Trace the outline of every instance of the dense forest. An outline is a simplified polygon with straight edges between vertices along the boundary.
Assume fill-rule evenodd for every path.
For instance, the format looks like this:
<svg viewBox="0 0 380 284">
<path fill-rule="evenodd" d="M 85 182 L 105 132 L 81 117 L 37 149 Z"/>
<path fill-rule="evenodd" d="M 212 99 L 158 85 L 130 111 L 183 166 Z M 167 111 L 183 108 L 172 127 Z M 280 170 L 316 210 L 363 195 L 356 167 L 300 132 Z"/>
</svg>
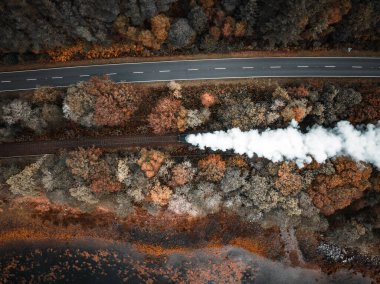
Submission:
<svg viewBox="0 0 380 284">
<path fill-rule="evenodd" d="M 380 99 L 377 84 L 373 82 L 361 83 L 315 80 L 304 80 L 279 82 L 268 79 L 249 80 L 239 84 L 208 83 L 199 85 L 183 84 L 174 81 L 158 86 L 147 86 L 136 84 L 117 84 L 106 77 L 93 77 L 88 81 L 78 83 L 67 88 L 42 88 L 1 97 L 0 114 L 0 141 L 6 142 L 53 138 L 58 139 L 86 136 L 124 135 L 181 133 L 185 132 L 221 130 L 237 127 L 243 130 L 273 128 L 284 128 L 294 119 L 304 128 L 315 124 L 332 127 L 341 120 L 348 120 L 354 124 L 376 123 L 380 116 Z"/>
<path fill-rule="evenodd" d="M 362 0 L 283 0 L 279 1 L 243 0 L 164 0 L 152 1 L 121 0 L 103 1 L 98 0 L 62 1 L 18 1 L 0 2 L 0 49 L 3 63 L 8 64 L 39 59 L 43 60 L 64 61 L 76 59 L 108 58 L 130 55 L 166 55 L 204 52 L 222 52 L 246 50 L 305 49 L 312 50 L 349 47 L 363 50 L 379 50 L 380 1 Z"/>
</svg>

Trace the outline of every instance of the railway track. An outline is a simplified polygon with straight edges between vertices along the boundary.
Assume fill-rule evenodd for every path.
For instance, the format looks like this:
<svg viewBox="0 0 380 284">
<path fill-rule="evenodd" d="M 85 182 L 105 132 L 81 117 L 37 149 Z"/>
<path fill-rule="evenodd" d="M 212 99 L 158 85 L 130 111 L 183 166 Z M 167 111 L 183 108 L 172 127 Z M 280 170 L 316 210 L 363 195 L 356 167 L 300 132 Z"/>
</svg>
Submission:
<svg viewBox="0 0 380 284">
<path fill-rule="evenodd" d="M 183 144 L 183 140 L 180 135 L 172 134 L 171 135 L 157 136 L 119 136 L 96 138 L 85 138 L 65 140 L 34 141 L 28 142 L 13 142 L 0 144 L 0 158 L 5 158 L 49 154 L 57 153 L 61 149 L 74 149 L 80 147 L 86 147 L 111 148 L 155 146 L 162 146 L 160 147 L 179 145 Z"/>
</svg>

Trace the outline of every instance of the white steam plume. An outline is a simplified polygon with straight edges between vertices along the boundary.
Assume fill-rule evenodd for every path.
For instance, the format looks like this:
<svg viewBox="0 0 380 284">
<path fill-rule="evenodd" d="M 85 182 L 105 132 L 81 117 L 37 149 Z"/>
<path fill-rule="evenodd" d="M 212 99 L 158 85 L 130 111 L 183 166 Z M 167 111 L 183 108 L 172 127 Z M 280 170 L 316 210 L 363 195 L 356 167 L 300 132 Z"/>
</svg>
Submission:
<svg viewBox="0 0 380 284">
<path fill-rule="evenodd" d="M 348 121 L 340 121 L 335 128 L 327 129 L 320 126 L 314 126 L 309 129 L 307 133 L 302 133 L 297 127 L 297 123 L 293 120 L 290 125 L 284 129 L 266 130 L 260 133 L 258 130 L 251 130 L 243 133 L 239 128 L 234 128 L 227 131 L 216 131 L 212 133 L 195 134 L 191 134 L 186 137 L 187 142 L 202 149 L 208 147 L 214 150 L 232 150 L 236 153 L 241 154 L 247 154 L 250 158 L 255 154 L 260 157 L 264 157 L 275 162 L 287 160 L 294 160 L 300 168 L 305 163 L 310 163 L 313 157 L 319 164 L 332 157 L 342 155 L 349 156 L 355 160 L 370 162 L 380 169 L 380 121 L 377 125 L 369 124 L 356 130 Z"/>
</svg>

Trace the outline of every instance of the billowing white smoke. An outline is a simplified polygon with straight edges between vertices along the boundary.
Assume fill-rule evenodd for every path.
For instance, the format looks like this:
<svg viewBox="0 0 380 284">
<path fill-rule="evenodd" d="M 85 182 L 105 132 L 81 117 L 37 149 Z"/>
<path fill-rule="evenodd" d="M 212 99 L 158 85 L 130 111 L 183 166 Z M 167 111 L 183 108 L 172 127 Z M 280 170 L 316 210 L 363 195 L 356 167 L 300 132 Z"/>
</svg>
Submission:
<svg viewBox="0 0 380 284">
<path fill-rule="evenodd" d="M 247 132 L 242 132 L 239 128 L 234 128 L 227 131 L 216 131 L 212 133 L 195 134 L 187 135 L 186 141 L 202 149 L 208 147 L 214 150 L 232 150 L 236 153 L 243 154 L 247 154 L 250 158 L 255 154 L 260 157 L 264 157 L 275 162 L 287 160 L 294 160 L 300 168 L 305 163 L 310 163 L 313 157 L 319 164 L 332 157 L 342 155 L 349 156 L 355 160 L 370 162 L 380 169 L 380 121 L 376 126 L 372 124 L 356 129 L 347 121 L 340 121 L 334 129 L 327 129 L 320 126 L 314 126 L 309 129 L 307 133 L 302 133 L 297 127 L 297 123 L 293 120 L 290 125 L 285 129 L 266 130 L 260 133 L 258 130 L 251 130 Z"/>
</svg>

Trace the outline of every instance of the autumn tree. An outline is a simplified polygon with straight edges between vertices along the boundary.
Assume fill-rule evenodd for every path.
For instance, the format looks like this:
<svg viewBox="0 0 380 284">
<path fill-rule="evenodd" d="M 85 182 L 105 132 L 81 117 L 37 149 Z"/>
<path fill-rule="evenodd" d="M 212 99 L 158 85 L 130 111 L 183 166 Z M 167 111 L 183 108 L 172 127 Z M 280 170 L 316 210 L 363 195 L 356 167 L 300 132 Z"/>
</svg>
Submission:
<svg viewBox="0 0 380 284">
<path fill-rule="evenodd" d="M 302 176 L 295 172 L 296 168 L 295 164 L 291 163 L 283 162 L 280 166 L 278 172 L 278 177 L 275 182 L 275 187 L 285 196 L 298 193 L 301 190 L 302 186 Z"/>
<path fill-rule="evenodd" d="M 138 41 L 144 46 L 153 49 L 159 49 L 160 47 L 160 45 L 156 40 L 153 34 L 150 30 L 144 30 L 140 32 L 138 36 Z"/>
<path fill-rule="evenodd" d="M 201 97 L 200 95 L 201 102 L 204 107 L 208 108 L 212 106 L 216 103 L 216 97 L 215 95 L 208 92 L 204 92 L 206 93 L 202 93 Z"/>
<path fill-rule="evenodd" d="M 292 101 L 282 110 L 281 115 L 286 123 L 293 119 L 297 121 L 297 122 L 301 122 L 312 109 L 312 107 L 308 106 L 307 105 L 307 101 L 303 99 L 304 100 L 296 100 Z"/>
<path fill-rule="evenodd" d="M 180 121 L 181 117 L 181 110 L 182 104 L 179 100 L 166 97 L 161 99 L 160 99 L 150 115 L 148 116 L 148 120 L 149 124 L 152 128 L 154 133 L 158 134 L 162 134 L 167 133 L 171 131 L 177 131 L 179 127 L 177 126 Z"/>
<path fill-rule="evenodd" d="M 196 170 L 197 169 L 194 169 L 189 161 L 185 161 L 185 162 L 175 165 L 172 170 L 172 179 L 171 183 L 175 186 L 179 186 L 184 185 L 190 182 L 193 178 L 195 174 Z"/>
<path fill-rule="evenodd" d="M 166 16 L 162 14 L 160 14 L 151 18 L 151 20 L 152 32 L 158 42 L 161 43 L 165 41 L 167 39 L 168 35 L 168 31 L 170 27 L 170 19 Z"/>
<path fill-rule="evenodd" d="M 160 168 L 165 158 L 165 156 L 162 152 L 154 150 L 148 150 L 144 148 L 145 149 L 142 149 L 140 154 L 140 158 L 137 163 L 141 168 L 142 171 L 146 173 L 144 174 L 149 178 L 153 177 L 158 171 Z"/>
<path fill-rule="evenodd" d="M 46 122 L 41 115 L 41 108 L 37 107 L 38 108 L 33 108 L 29 103 L 20 99 L 14 99 L 9 103 L 2 106 L 2 115 L 1 117 L 4 122 L 10 126 L 17 124 L 21 125 L 23 127 L 28 128 L 38 133 L 42 133 L 47 126 Z"/>
<path fill-rule="evenodd" d="M 373 170 L 370 165 L 353 161 L 346 158 L 338 158 L 334 163 L 336 173 L 331 175 L 324 175 L 322 174 L 317 176 L 308 190 L 308 193 L 312 199 L 315 206 L 325 215 L 331 215 L 337 210 L 342 209 L 350 205 L 354 200 L 358 199 L 362 196 L 364 191 L 370 187 L 369 179 Z"/>
<path fill-rule="evenodd" d="M 200 175 L 205 177 L 206 179 L 210 181 L 217 182 L 221 180 L 224 176 L 224 174 L 226 167 L 226 162 L 222 159 L 220 155 L 212 154 L 198 162 L 198 166 Z"/>
<path fill-rule="evenodd" d="M 234 34 L 235 26 L 235 21 L 231 16 L 227 16 L 229 17 L 226 17 L 222 30 L 223 35 L 225 38 L 229 38 L 230 37 Z"/>
<path fill-rule="evenodd" d="M 130 84 L 118 84 L 112 81 L 107 77 L 92 77 L 88 82 L 81 82 L 76 85 L 69 88 L 64 101 L 63 110 L 66 117 L 87 127 L 95 126 L 121 126 L 125 125 L 137 109 L 141 100 L 141 94 L 138 94 L 134 86 Z"/>
<path fill-rule="evenodd" d="M 156 182 L 150 189 L 150 197 L 153 203 L 162 206 L 167 205 L 172 195 L 172 191 L 168 186 L 162 185 L 161 186 L 160 182 Z"/>
<path fill-rule="evenodd" d="M 66 164 L 69 168 L 72 174 L 75 176 L 82 178 L 85 182 L 90 184 L 90 187 L 93 192 L 114 192 L 119 191 L 122 187 L 121 183 L 114 180 L 111 176 L 111 170 L 107 162 L 100 158 L 102 154 L 102 150 L 98 148 L 93 147 L 88 149 L 80 148 L 76 151 L 70 151 L 66 160 Z"/>
</svg>

